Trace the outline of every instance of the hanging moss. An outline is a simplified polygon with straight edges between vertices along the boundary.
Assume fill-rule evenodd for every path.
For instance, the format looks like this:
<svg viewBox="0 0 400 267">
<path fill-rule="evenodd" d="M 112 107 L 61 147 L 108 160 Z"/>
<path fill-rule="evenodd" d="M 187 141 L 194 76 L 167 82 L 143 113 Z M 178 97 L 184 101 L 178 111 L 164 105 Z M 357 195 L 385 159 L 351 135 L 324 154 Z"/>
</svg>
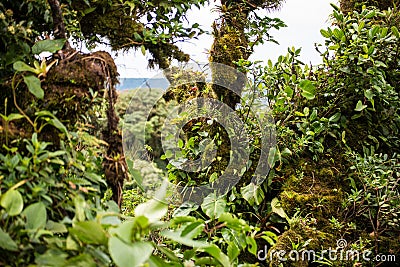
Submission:
<svg viewBox="0 0 400 267">
<path fill-rule="evenodd" d="M 52 113 L 70 130 L 76 129 L 76 123 L 84 117 L 90 116 L 90 112 L 93 108 L 95 99 L 93 94 L 97 93 L 98 98 L 106 97 L 108 101 L 107 117 L 108 123 L 105 129 L 96 129 L 97 133 L 102 130 L 103 139 L 108 145 L 107 151 L 103 164 L 107 181 L 113 192 L 113 199 L 120 204 L 122 193 L 122 185 L 127 176 L 127 167 L 123 156 L 122 137 L 118 127 L 119 119 L 114 110 L 114 104 L 117 98 L 117 94 L 115 86 L 118 82 L 118 75 L 116 66 L 111 56 L 106 52 L 97 52 L 90 54 L 82 54 L 75 51 L 63 51 L 61 60 L 51 68 L 43 79 L 41 85 L 44 91 L 44 100 L 37 99 L 31 95 L 23 82 L 19 84 L 17 91 L 18 99 L 17 104 L 32 120 L 36 117 L 35 112 L 44 110 Z M 39 139 L 52 143 L 55 148 L 59 147 L 60 140 L 63 138 L 59 130 L 47 124 L 39 133 Z M 17 128 L 19 133 L 10 135 L 13 139 L 18 140 L 32 135 L 33 129 L 25 120 L 21 119 L 11 126 L 10 130 L 14 133 Z M 12 96 L 10 83 L 3 83 L 2 87 L 7 87 L 8 112 L 18 112 L 11 101 Z M 0 129 L 1 139 L 7 134 Z M 51 62 L 56 59 L 52 58 Z"/>
<path fill-rule="evenodd" d="M 224 71 L 218 70 L 218 66 L 216 66 L 217 70 L 213 71 L 213 78 L 214 84 L 213 89 L 217 96 L 217 99 L 221 100 L 229 106 L 234 109 L 236 104 L 240 102 L 240 96 L 244 85 L 244 81 L 239 81 L 240 77 L 236 72 L 235 67 L 235 63 L 241 59 L 248 59 L 250 54 L 247 51 L 248 41 L 244 34 L 243 21 L 240 26 L 234 27 L 230 25 L 229 21 L 223 20 L 220 25 L 215 24 L 213 25 L 214 31 L 214 42 L 210 51 L 210 62 L 215 62 L 234 68 L 232 69 L 225 68 Z M 241 17 L 242 21 L 246 19 L 246 17 Z"/>
<path fill-rule="evenodd" d="M 69 58 L 66 54 L 66 59 L 61 61 L 55 67 L 51 68 L 46 78 L 42 84 L 45 93 L 45 97 L 43 101 L 39 101 L 39 108 L 43 108 L 53 110 L 60 119 L 65 122 L 69 122 L 70 125 L 74 125 L 79 118 L 91 109 L 93 104 L 90 94 L 90 89 L 94 92 L 98 92 L 100 97 L 104 95 L 105 83 L 109 78 L 116 84 L 118 73 L 110 55 L 105 52 L 96 52 L 92 54 L 81 54 L 77 53 Z"/>
</svg>

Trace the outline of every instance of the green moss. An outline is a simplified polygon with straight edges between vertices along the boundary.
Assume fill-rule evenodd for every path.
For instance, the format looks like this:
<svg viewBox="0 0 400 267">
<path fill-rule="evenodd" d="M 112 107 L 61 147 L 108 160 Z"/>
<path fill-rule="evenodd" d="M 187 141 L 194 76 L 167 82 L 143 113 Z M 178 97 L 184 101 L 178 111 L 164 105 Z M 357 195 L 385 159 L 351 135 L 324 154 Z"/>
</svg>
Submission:
<svg viewBox="0 0 400 267">
<path fill-rule="evenodd" d="M 309 266 L 309 262 L 302 259 L 302 251 L 307 250 L 313 250 L 317 252 L 331 247 L 335 247 L 336 243 L 336 239 L 332 234 L 317 230 L 313 227 L 309 227 L 307 220 L 299 220 L 294 224 L 292 225 L 291 229 L 282 234 L 278 239 L 277 243 L 268 251 L 269 266 L 273 267 L 277 266 L 281 263 L 278 256 L 277 252 L 281 250 L 286 252 L 287 261 L 285 261 L 283 266 L 291 266 L 296 267 Z M 288 258 L 290 251 L 292 251 L 295 250 L 299 252 L 299 260 L 292 261 Z M 272 257 L 272 261 L 270 260 Z"/>
<path fill-rule="evenodd" d="M 346 169 L 344 159 L 339 155 L 334 156 L 326 155 L 316 162 L 306 158 L 302 158 L 293 163 L 290 167 L 282 170 L 285 181 L 279 196 L 280 202 L 290 219 L 289 223 L 290 227 L 279 239 L 276 245 L 273 249 L 277 250 L 282 249 L 292 249 L 294 242 L 301 243 L 309 242 L 306 248 L 318 251 L 336 246 L 335 241 L 342 238 L 340 229 L 335 229 L 330 220 L 332 217 L 344 220 L 341 208 L 340 208 L 344 199 L 346 185 L 345 181 Z M 290 263 L 283 266 L 309 266 L 308 262 L 299 261 Z M 276 262 L 272 262 L 270 266 L 278 266 Z"/>
<path fill-rule="evenodd" d="M 238 33 L 231 30 L 226 33 L 221 34 L 223 35 L 218 34 L 215 38 L 210 54 L 210 61 L 219 63 L 234 67 L 234 62 L 244 57 L 243 45 L 243 41 L 239 33 Z"/>
</svg>

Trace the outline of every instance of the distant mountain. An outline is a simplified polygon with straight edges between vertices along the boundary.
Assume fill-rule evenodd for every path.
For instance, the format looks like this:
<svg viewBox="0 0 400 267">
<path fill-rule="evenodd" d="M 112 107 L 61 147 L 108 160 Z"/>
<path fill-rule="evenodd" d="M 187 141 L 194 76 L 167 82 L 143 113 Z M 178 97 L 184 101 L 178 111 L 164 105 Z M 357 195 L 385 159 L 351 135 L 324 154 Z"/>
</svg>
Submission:
<svg viewBox="0 0 400 267">
<path fill-rule="evenodd" d="M 169 82 L 164 78 L 150 78 L 152 79 L 146 78 L 120 78 L 119 81 L 121 83 L 117 85 L 117 89 L 120 90 L 126 90 L 140 88 L 148 88 L 167 89 L 169 85 Z"/>
</svg>

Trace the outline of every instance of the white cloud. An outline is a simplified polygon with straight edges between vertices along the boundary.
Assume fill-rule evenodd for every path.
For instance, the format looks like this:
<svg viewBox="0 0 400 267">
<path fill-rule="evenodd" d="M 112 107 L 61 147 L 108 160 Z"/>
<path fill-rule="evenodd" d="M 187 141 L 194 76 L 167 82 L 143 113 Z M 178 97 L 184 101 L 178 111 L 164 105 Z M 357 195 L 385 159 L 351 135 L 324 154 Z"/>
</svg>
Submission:
<svg viewBox="0 0 400 267">
<path fill-rule="evenodd" d="M 286 0 L 281 9 L 270 13 L 265 12 L 265 15 L 272 17 L 277 17 L 284 21 L 288 27 L 271 33 L 280 44 L 268 43 L 256 48 L 255 52 L 250 59 L 267 61 L 269 59 L 276 60 L 278 56 L 287 52 L 287 47 L 295 46 L 297 48 L 302 47 L 301 60 L 306 63 L 312 62 L 315 64 L 321 62 L 320 58 L 314 47 L 314 43 L 322 43 L 323 39 L 320 33 L 320 28 L 325 28 L 329 25 L 328 19 L 332 9 L 329 3 L 337 4 L 337 0 Z M 152 71 L 147 69 L 147 59 L 140 51 L 126 54 L 120 54 L 116 59 L 116 63 L 118 67 L 121 77 L 152 77 L 159 71 L 155 70 Z M 206 51 L 211 48 L 212 40 L 212 36 L 208 35 L 204 35 L 198 40 L 193 40 L 188 43 L 182 43 L 178 45 L 193 58 L 191 59 L 201 62 L 206 62 L 208 57 Z M 217 14 L 211 11 L 212 6 L 208 6 L 199 10 L 196 8 L 189 12 L 188 19 L 191 24 L 196 22 L 200 24 L 203 28 L 211 33 L 211 26 Z"/>
</svg>

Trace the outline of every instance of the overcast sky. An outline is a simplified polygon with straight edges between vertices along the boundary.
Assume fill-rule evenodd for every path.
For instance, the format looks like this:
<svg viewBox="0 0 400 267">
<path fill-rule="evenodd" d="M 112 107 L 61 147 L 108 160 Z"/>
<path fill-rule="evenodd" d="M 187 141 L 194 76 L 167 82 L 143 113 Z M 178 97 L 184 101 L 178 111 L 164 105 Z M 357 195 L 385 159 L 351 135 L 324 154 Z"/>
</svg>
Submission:
<svg viewBox="0 0 400 267">
<path fill-rule="evenodd" d="M 320 28 L 326 28 L 329 24 L 329 16 L 332 10 L 330 3 L 338 5 L 337 0 L 286 0 L 281 9 L 270 13 L 265 12 L 265 15 L 272 17 L 278 17 L 286 23 L 287 27 L 283 28 L 278 31 L 271 31 L 271 35 L 281 44 L 267 43 L 256 48 L 255 52 L 250 59 L 266 61 L 269 59 L 275 61 L 279 55 L 286 54 L 288 47 L 303 48 L 300 59 L 305 63 L 310 63 L 317 64 L 321 62 L 320 58 L 314 47 L 314 43 L 323 43 L 323 39 L 320 34 Z M 149 70 L 147 67 L 147 59 L 140 51 L 124 54 L 120 53 L 116 58 L 116 62 L 121 78 L 131 77 L 144 78 L 150 78 L 157 74 L 158 70 Z M 188 43 L 178 44 L 183 50 L 190 55 L 193 60 L 200 62 L 207 62 L 207 51 L 211 46 L 213 40 L 211 35 L 203 35 L 197 40 L 193 40 Z M 206 30 L 211 32 L 211 24 L 217 16 L 217 12 L 212 12 L 212 7 L 208 6 L 199 10 L 196 8 L 188 13 L 188 19 L 191 24 L 197 22 Z"/>
</svg>

